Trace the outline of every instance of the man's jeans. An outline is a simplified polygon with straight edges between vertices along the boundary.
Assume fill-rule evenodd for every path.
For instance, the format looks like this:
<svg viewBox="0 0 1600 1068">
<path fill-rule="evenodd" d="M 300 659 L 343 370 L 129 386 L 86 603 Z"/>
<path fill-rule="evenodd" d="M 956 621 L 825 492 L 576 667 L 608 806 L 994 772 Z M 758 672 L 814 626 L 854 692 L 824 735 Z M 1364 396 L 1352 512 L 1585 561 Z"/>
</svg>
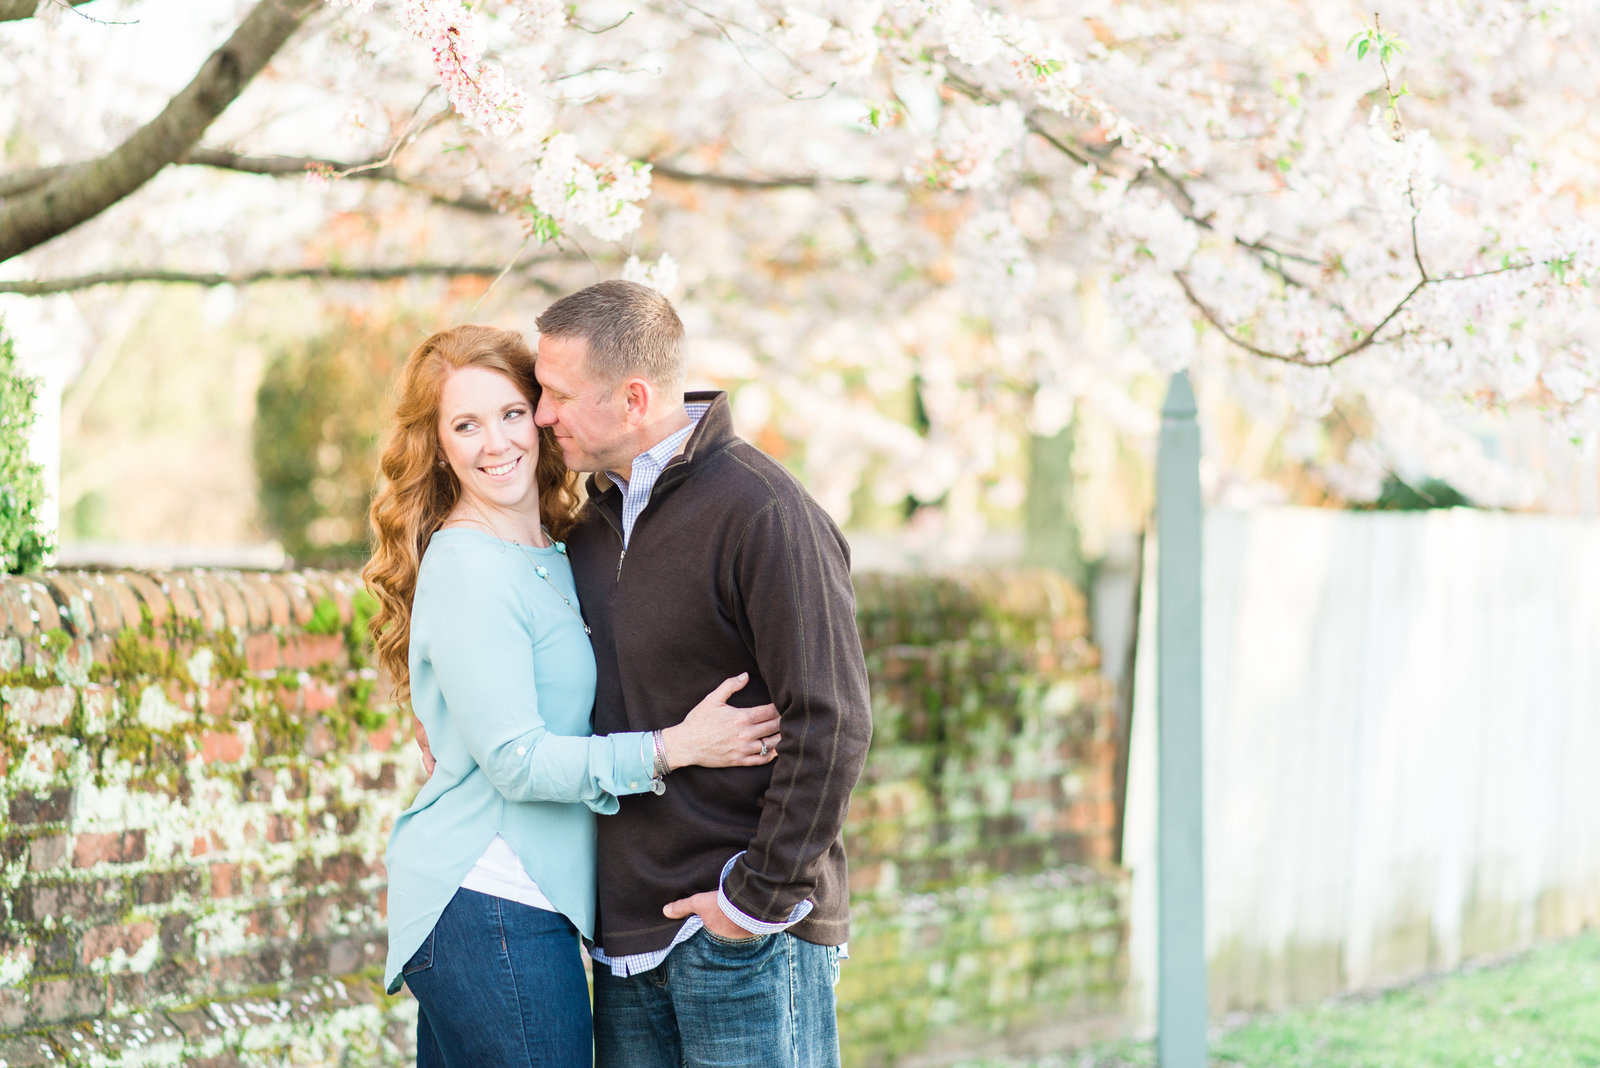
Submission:
<svg viewBox="0 0 1600 1068">
<path fill-rule="evenodd" d="M 589 1068 L 591 1061 L 591 1026 L 589 998 L 576 929 L 563 915 L 466 889 L 459 889 L 418 951 L 403 968 L 405 982 L 419 1003 L 417 1068 L 485 1068 L 489 1066 L 539 1066 L 543 1068 Z"/>
<path fill-rule="evenodd" d="M 785 933 L 732 941 L 716 937 L 703 929 L 675 948 L 657 969 L 620 979 L 602 964 L 594 967 L 596 1068 L 695 1068 L 708 1065 L 760 1068 L 838 1068 L 840 1061 L 834 992 L 839 960 L 837 948 L 812 944 Z"/>
</svg>

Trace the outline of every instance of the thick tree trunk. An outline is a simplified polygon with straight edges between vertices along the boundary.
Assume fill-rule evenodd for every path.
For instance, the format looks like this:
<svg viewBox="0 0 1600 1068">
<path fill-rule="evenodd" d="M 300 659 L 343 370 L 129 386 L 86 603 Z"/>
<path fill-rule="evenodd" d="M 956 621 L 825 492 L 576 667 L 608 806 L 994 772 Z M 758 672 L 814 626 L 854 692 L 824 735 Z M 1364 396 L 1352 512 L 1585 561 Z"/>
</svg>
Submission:
<svg viewBox="0 0 1600 1068">
<path fill-rule="evenodd" d="M 163 112 L 105 157 L 76 167 L 0 209 L 0 263 L 13 258 L 88 220 L 138 189 L 168 164 L 182 157 L 296 30 L 320 0 L 261 0 L 222 47 L 210 56 L 192 81 L 171 100 Z"/>
</svg>

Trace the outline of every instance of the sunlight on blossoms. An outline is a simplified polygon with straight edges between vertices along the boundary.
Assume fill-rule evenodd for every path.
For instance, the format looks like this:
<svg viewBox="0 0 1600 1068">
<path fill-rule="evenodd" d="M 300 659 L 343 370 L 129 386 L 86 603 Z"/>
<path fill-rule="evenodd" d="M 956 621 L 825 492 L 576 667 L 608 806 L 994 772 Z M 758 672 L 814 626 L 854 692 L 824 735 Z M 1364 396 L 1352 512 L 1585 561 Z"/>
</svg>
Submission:
<svg viewBox="0 0 1600 1068">
<path fill-rule="evenodd" d="M 631 255 L 623 266 L 621 277 L 626 280 L 635 282 L 648 286 L 669 297 L 674 296 L 678 287 L 679 270 L 677 262 L 668 254 L 662 254 L 655 262 L 649 263 L 641 260 L 635 255 Z"/>
<path fill-rule="evenodd" d="M 613 155 L 599 166 L 579 157 L 577 137 L 560 131 L 548 137 L 526 188 L 526 198 L 543 214 L 555 220 L 564 229 L 579 225 L 601 240 L 617 240 L 637 230 L 643 215 L 638 203 L 650 195 L 650 167 Z"/>
<path fill-rule="evenodd" d="M 998 14 L 986 6 L 967 0 L 926 0 L 920 6 L 936 19 L 952 55 L 965 63 L 980 65 L 992 60 L 1004 49 L 1003 22 Z"/>
<path fill-rule="evenodd" d="M 774 46 L 785 52 L 798 53 L 813 51 L 821 47 L 827 39 L 832 27 L 828 19 L 820 17 L 794 5 L 784 8 L 783 16 L 776 22 L 772 34 Z"/>
<path fill-rule="evenodd" d="M 204 274 L 209 281 L 323 272 L 340 298 L 371 281 L 441 293 L 440 308 L 524 315 L 554 294 L 620 275 L 672 295 L 692 338 L 692 380 L 733 393 L 740 429 L 812 483 L 836 517 L 937 535 L 1020 522 L 1034 438 L 1072 437 L 1098 467 L 1083 477 L 1121 483 L 1123 522 L 1139 522 L 1165 378 L 1185 369 L 1200 396 L 1212 482 L 1238 499 L 1348 505 L 1378 493 L 1390 476 L 1445 479 L 1477 503 L 1531 508 L 1551 499 L 1526 475 L 1578 455 L 1600 426 L 1600 200 L 1593 194 L 1600 149 L 1599 6 L 1493 0 L 1420 0 L 1381 11 L 1382 27 L 1406 45 L 1385 58 L 1346 45 L 1376 25 L 1370 6 L 1350 0 L 1134 0 L 1091 8 L 1044 0 L 736 0 L 641 6 L 620 0 L 330 0 L 207 134 L 192 161 L 170 160 L 120 215 L 111 213 L 18 258 L 15 279 Z M 106 29 L 53 4 L 38 39 L 10 47 L 0 65 L 0 110 L 18 132 L 18 166 L 46 168 L 116 147 L 186 83 L 159 70 L 109 79 L 90 45 Z M 194 6 L 196 58 L 226 40 L 232 18 Z M 77 79 L 87 97 L 67 125 L 48 86 Z M 148 52 L 152 27 L 129 28 L 117 48 Z M 123 283 L 109 282 L 85 301 L 112 304 Z M 120 18 L 141 0 L 104 0 Z"/>
<path fill-rule="evenodd" d="M 525 36 L 535 38 L 553 35 L 566 26 L 568 21 L 569 5 L 561 0 L 518 0 L 511 15 L 517 22 L 517 30 Z"/>
<path fill-rule="evenodd" d="M 1024 130 L 1023 117 L 1019 107 L 1008 101 L 997 107 L 970 107 L 962 109 L 947 109 L 937 143 L 915 167 L 908 169 L 907 178 L 954 190 L 980 189 L 994 184 L 1019 164 Z"/>
</svg>

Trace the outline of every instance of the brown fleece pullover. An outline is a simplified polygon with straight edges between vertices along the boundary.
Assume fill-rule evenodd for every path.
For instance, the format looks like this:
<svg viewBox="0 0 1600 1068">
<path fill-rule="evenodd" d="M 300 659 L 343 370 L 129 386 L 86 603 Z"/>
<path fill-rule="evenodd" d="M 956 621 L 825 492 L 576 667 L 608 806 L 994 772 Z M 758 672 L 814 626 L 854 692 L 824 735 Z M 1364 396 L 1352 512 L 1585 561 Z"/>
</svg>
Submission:
<svg viewBox="0 0 1600 1068">
<path fill-rule="evenodd" d="M 619 813 L 598 820 L 598 947 L 613 958 L 662 949 L 685 921 L 663 917 L 663 904 L 715 887 L 725 862 L 745 849 L 723 886 L 734 907 L 759 920 L 782 923 L 802 899 L 815 906 L 790 932 L 815 944 L 838 945 L 848 938 L 848 884 L 841 832 L 851 791 L 863 768 L 872 729 L 866 671 L 855 618 L 847 545 L 833 521 L 781 465 L 734 434 L 726 393 L 698 393 L 685 400 L 711 402 L 680 454 L 665 467 L 622 552 L 622 493 L 610 480 L 589 479 L 590 502 L 568 541 L 583 612 L 590 625 L 598 672 L 594 727 L 600 733 L 655 730 L 673 725 L 723 679 L 747 670 L 751 680 L 732 700 L 744 706 L 773 701 L 782 719 L 777 760 L 766 766 L 734 769 L 679 768 L 666 781 L 665 793 L 624 796 Z"/>
</svg>

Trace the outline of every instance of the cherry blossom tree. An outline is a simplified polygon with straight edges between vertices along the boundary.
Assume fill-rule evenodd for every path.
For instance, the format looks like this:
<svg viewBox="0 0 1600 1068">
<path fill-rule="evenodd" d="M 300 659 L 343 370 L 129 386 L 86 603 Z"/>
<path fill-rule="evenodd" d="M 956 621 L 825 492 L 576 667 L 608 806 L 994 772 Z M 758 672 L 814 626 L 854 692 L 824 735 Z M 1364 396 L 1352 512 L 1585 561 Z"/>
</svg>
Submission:
<svg viewBox="0 0 1600 1068">
<path fill-rule="evenodd" d="M 558 292 L 619 271 L 672 292 L 691 321 L 701 373 L 733 384 L 740 423 L 798 444 L 793 457 L 836 515 L 907 501 L 939 504 L 944 530 L 1020 504 L 1026 435 L 1047 439 L 1088 418 L 1137 438 L 1152 431 L 1150 386 L 1172 369 L 1192 368 L 1204 399 L 1247 427 L 1268 426 L 1284 459 L 1309 464 L 1336 497 L 1372 497 L 1389 470 L 1420 465 L 1486 503 L 1525 504 L 1537 486 L 1483 450 L 1483 431 L 1523 410 L 1576 437 L 1596 425 L 1595 228 L 1588 180 L 1596 86 L 1585 71 L 1600 39 L 1595 6 L 1494 0 L 1418 0 L 1377 12 L 1349 3 L 1130 0 L 1085 11 L 1047 0 L 796 0 L 395 1 L 347 0 L 311 10 L 270 0 L 239 15 L 220 55 L 269 4 L 279 22 L 255 53 L 273 66 L 187 133 L 152 180 L 148 160 L 45 243 L 22 226 L 67 178 L 93 186 L 84 151 L 131 155 L 127 109 L 105 104 L 99 138 L 58 136 L 35 166 L 0 180 L 0 258 L 12 256 L 3 290 L 41 294 L 142 277 L 215 284 L 260 278 L 480 274 L 504 290 Z M 79 42 L 115 29 L 80 18 L 112 2 L 39 8 L 53 28 Z M 241 203 L 238 186 L 274 226 L 228 225 L 213 205 Z M 368 219 L 357 241 L 328 220 Z M 17 80 L 40 74 L 18 44 Z M 130 2 L 112 12 L 144 18 L 153 5 Z"/>
</svg>

